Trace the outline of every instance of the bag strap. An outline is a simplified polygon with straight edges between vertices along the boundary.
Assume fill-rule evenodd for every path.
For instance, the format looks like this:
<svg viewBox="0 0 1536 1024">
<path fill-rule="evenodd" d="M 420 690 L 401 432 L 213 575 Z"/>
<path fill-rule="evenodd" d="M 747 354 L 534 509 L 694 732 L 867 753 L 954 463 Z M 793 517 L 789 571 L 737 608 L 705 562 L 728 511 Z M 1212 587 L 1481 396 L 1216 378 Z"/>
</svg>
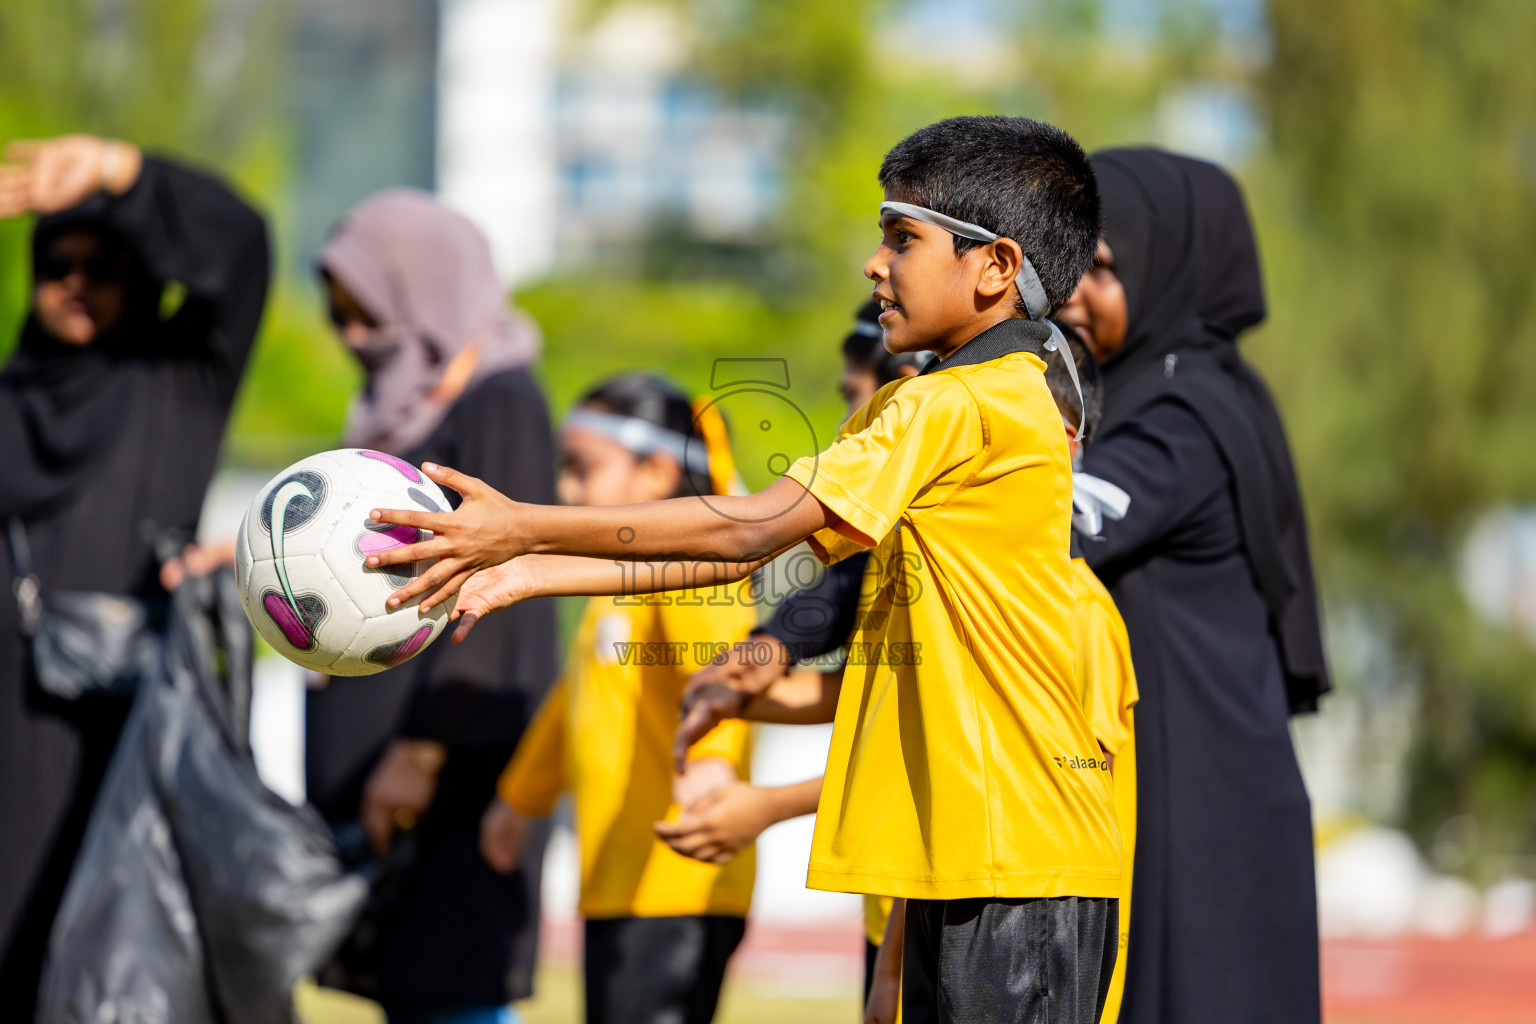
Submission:
<svg viewBox="0 0 1536 1024">
<path fill-rule="evenodd" d="M 12 587 L 19 611 L 22 630 L 25 636 L 30 637 L 35 635 L 42 616 L 42 603 L 40 582 L 33 568 L 30 546 L 27 536 L 25 526 L 20 517 L 12 516 L 8 522 L 8 535 L 13 564 L 14 579 Z"/>
</svg>

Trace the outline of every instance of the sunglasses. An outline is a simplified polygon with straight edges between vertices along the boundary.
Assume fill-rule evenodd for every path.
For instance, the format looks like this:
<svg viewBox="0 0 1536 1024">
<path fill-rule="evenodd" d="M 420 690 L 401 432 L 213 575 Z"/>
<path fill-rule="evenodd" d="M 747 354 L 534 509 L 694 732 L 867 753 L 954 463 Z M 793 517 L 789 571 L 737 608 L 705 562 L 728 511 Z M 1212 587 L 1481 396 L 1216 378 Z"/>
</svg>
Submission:
<svg viewBox="0 0 1536 1024">
<path fill-rule="evenodd" d="M 83 259 L 58 256 L 48 256 L 40 260 L 36 269 L 37 278 L 44 281 L 61 281 L 76 273 L 80 274 L 93 283 L 105 284 L 120 283 L 126 279 L 126 273 L 122 260 L 104 256 Z"/>
</svg>

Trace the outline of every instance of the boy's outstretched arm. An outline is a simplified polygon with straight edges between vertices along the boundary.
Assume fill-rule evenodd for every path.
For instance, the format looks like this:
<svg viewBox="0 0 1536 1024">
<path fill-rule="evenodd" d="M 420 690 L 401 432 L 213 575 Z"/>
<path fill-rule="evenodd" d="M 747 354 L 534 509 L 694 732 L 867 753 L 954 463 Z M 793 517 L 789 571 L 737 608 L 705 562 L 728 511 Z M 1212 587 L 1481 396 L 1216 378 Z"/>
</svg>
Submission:
<svg viewBox="0 0 1536 1024">
<path fill-rule="evenodd" d="M 367 563 L 375 567 L 438 559 L 435 565 L 389 598 L 391 607 L 426 593 L 420 608 L 427 610 L 458 590 L 473 573 L 528 553 L 580 555 L 616 559 L 671 561 L 687 559 L 741 564 L 758 562 L 840 521 L 795 481 L 783 477 L 764 490 L 747 496 L 688 497 L 633 505 L 561 507 L 514 502 L 481 481 L 448 468 L 427 464 L 421 468 L 435 481 L 461 493 L 464 502 L 451 514 L 376 508 L 370 516 L 377 521 L 433 531 L 432 539 L 369 556 Z"/>
<path fill-rule="evenodd" d="M 523 555 L 473 574 L 461 587 L 454 613 L 459 622 L 452 639 L 461 643 L 481 616 L 532 598 L 556 596 L 630 596 L 682 589 L 708 589 L 744 580 L 757 569 L 782 553 L 777 551 L 756 560 L 734 563 L 709 560 L 646 561 L 565 555 Z"/>
</svg>

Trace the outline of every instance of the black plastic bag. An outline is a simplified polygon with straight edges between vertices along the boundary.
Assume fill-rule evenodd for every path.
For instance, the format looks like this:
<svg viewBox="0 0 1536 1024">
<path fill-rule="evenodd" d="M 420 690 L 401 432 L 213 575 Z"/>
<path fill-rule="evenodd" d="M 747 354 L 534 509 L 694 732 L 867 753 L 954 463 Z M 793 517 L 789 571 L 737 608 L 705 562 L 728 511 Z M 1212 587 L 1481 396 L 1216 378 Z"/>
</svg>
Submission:
<svg viewBox="0 0 1536 1024">
<path fill-rule="evenodd" d="M 292 1024 L 296 1019 L 290 992 L 296 980 L 319 967 L 349 932 L 368 895 L 368 880 L 341 867 L 327 826 L 309 808 L 296 808 L 266 788 L 259 778 L 244 735 L 249 706 L 250 632 L 228 572 L 184 584 L 173 598 L 164 669 L 144 679 L 101 791 L 53 931 L 40 1000 L 38 1024 Z"/>
</svg>

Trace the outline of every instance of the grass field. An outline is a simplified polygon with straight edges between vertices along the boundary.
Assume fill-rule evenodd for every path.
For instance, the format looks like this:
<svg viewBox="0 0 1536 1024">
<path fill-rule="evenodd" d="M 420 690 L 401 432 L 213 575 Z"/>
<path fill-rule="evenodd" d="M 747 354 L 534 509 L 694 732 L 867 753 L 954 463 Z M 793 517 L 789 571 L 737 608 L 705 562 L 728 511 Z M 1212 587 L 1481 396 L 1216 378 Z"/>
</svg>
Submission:
<svg viewBox="0 0 1536 1024">
<path fill-rule="evenodd" d="M 1466 936 L 1449 940 L 1415 936 L 1384 940 L 1325 940 L 1321 948 L 1325 1024 L 1536 1024 L 1536 930 L 1504 938 Z M 816 932 L 777 934 L 769 927 L 752 934 L 733 965 L 736 976 L 728 983 L 717 1024 L 853 1024 L 859 1020 L 856 989 L 858 956 L 850 956 L 848 936 L 826 935 L 818 948 Z M 582 1014 L 574 930 L 555 931 L 538 982 L 538 997 L 520 1007 L 528 1024 L 579 1024 Z M 299 1009 L 305 1024 L 383 1024 L 377 1008 L 364 1001 L 307 987 L 298 992 Z M 818 983 L 827 995 L 810 995 Z"/>
<path fill-rule="evenodd" d="M 728 986 L 716 1024 L 856 1024 L 861 1019 L 855 998 L 783 998 L 742 985 Z M 541 971 L 538 997 L 519 1007 L 527 1024 L 577 1024 L 581 1021 L 580 976 L 571 968 L 554 968 Z M 371 1002 L 306 985 L 296 995 L 303 1024 L 383 1024 L 383 1016 Z M 1392 1016 L 1343 1017 L 1329 1013 L 1325 1024 L 1463 1024 L 1453 1017 Z M 1527 1018 L 1510 1018 L 1536 1021 L 1536 1010 Z"/>
<path fill-rule="evenodd" d="M 716 1024 L 782 1024 L 788 1020 L 798 1024 L 857 1024 L 860 1009 L 855 995 L 838 998 L 782 998 L 741 985 L 728 985 Z M 541 970 L 537 997 L 519 1007 L 527 1024 L 578 1024 L 581 1018 L 580 974 L 572 968 L 555 967 Z M 305 985 L 297 994 L 298 1008 L 305 1024 L 382 1024 L 383 1016 L 371 1002 Z"/>
</svg>

